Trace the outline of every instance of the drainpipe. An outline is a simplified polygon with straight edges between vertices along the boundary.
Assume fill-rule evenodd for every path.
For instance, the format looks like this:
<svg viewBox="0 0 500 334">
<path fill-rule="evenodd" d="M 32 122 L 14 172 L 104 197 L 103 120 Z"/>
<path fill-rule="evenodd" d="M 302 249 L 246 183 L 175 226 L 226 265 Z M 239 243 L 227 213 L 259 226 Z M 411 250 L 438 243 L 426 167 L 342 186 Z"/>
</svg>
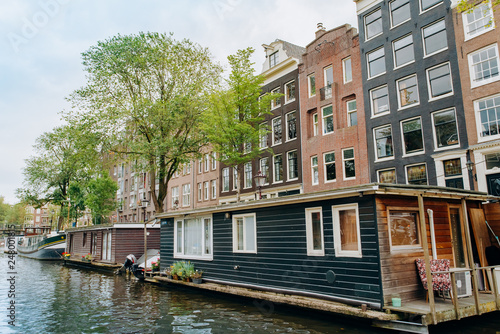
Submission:
<svg viewBox="0 0 500 334">
<path fill-rule="evenodd" d="M 434 226 L 433 211 L 434 210 L 428 209 L 427 210 L 427 211 L 429 218 L 431 242 L 432 254 L 433 259 L 436 260 L 437 258 L 436 243 Z"/>
</svg>

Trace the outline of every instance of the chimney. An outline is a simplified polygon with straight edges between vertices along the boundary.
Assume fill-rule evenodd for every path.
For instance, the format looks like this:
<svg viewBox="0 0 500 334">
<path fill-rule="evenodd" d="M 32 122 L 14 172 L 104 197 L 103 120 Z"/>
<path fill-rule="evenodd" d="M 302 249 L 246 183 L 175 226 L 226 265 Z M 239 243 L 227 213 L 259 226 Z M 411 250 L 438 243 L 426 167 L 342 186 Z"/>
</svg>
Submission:
<svg viewBox="0 0 500 334">
<path fill-rule="evenodd" d="M 316 38 L 318 38 L 324 34 L 326 30 L 324 26 L 323 27 L 323 23 L 318 23 L 317 25 L 317 29 L 318 29 L 315 34 L 316 36 Z"/>
</svg>

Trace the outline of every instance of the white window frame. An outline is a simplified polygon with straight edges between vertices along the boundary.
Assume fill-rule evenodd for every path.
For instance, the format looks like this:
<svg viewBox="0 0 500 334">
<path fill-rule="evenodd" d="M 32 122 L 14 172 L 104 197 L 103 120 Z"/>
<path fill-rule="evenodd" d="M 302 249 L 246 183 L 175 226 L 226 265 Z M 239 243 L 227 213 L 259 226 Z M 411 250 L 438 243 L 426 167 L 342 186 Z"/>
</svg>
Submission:
<svg viewBox="0 0 500 334">
<path fill-rule="evenodd" d="M 390 101 L 389 90 L 387 85 L 383 85 L 374 88 L 370 90 L 370 98 L 371 114 L 371 118 L 374 118 L 389 114 L 390 112 Z M 387 92 L 388 107 L 389 107 L 387 111 L 384 111 L 377 113 L 374 112 L 375 110 L 373 94 L 374 91 L 379 90 L 384 88 L 386 88 Z"/>
<path fill-rule="evenodd" d="M 482 48 L 468 54 L 468 62 L 471 84 L 471 88 L 475 88 L 484 85 L 495 82 L 500 80 L 500 73 L 495 76 L 496 77 L 491 77 L 487 79 L 482 79 L 479 81 L 475 80 L 474 64 L 472 62 L 472 58 L 477 54 L 489 49 L 493 48 L 496 54 L 497 66 L 500 72 L 500 59 L 498 47 L 498 43 L 494 43 Z"/>
<path fill-rule="evenodd" d="M 217 166 L 216 152 L 212 152 L 211 157 L 211 168 L 212 170 L 216 170 Z"/>
<path fill-rule="evenodd" d="M 185 236 L 185 219 L 181 219 L 179 218 L 174 220 L 174 258 L 185 259 L 193 259 L 198 260 L 213 261 L 213 220 L 211 216 L 200 216 L 198 217 L 188 218 L 189 220 L 194 219 L 201 219 L 201 230 L 202 228 L 201 239 L 202 244 L 201 247 L 202 251 L 202 255 L 189 255 L 185 254 L 184 244 Z M 210 224 L 209 232 L 210 248 L 210 252 L 206 253 L 206 244 L 205 246 L 206 237 L 205 220 L 208 219 Z M 181 224 L 182 235 L 180 237 L 178 234 L 178 225 Z M 178 251 L 180 246 L 181 252 Z M 179 246 L 179 240 L 181 244 Z"/>
<path fill-rule="evenodd" d="M 403 157 L 406 157 L 416 155 L 424 154 L 425 152 L 425 147 L 424 132 L 422 126 L 423 126 L 422 121 L 422 119 L 419 115 L 418 117 L 408 118 L 410 119 L 405 119 L 400 121 L 401 141 L 402 141 Z M 418 119 L 420 120 L 422 140 L 422 150 L 414 152 L 408 153 L 406 152 L 406 148 L 404 134 L 403 123 L 405 123 L 411 121 L 417 120 Z"/>
<path fill-rule="evenodd" d="M 395 207 L 387 206 L 387 227 L 389 232 L 388 235 L 388 239 L 391 253 L 396 251 L 401 252 L 416 251 L 414 250 L 422 249 L 422 238 L 420 228 L 420 216 L 419 209 L 414 207 L 409 207 L 405 208 L 399 207 Z M 416 213 L 416 233 L 419 239 L 419 243 L 414 245 L 397 245 L 393 246 L 392 241 L 391 228 L 391 218 L 390 213 L 392 212 Z"/>
<path fill-rule="evenodd" d="M 323 153 L 324 178 L 324 182 L 327 183 L 329 183 L 336 182 L 337 178 L 336 166 L 337 168 L 336 162 L 335 151 L 329 151 L 331 152 L 327 152 Z M 331 180 L 327 180 L 327 165 L 329 165 L 332 164 L 335 166 L 335 179 Z M 326 155 L 331 154 L 333 153 L 334 155 L 335 160 L 332 162 L 326 162 Z"/>
<path fill-rule="evenodd" d="M 281 175 L 281 180 L 276 180 L 277 172 L 275 166 L 276 168 L 276 157 L 279 156 L 281 157 L 281 168 L 283 173 L 285 169 L 283 168 L 284 166 L 283 158 L 283 154 L 278 154 L 273 156 L 273 183 L 282 183 L 284 178 L 284 175 Z"/>
<path fill-rule="evenodd" d="M 293 151 L 288 151 L 286 156 L 287 158 L 287 181 L 293 181 L 298 179 L 299 174 L 299 170 L 298 166 L 299 162 L 299 158 L 297 150 L 291 150 Z M 290 154 L 292 154 L 295 153 L 296 157 L 296 163 L 297 177 L 291 178 L 290 177 L 291 168 L 290 164 L 290 160 L 289 158 Z"/>
<path fill-rule="evenodd" d="M 316 90 L 317 90 L 316 86 L 315 73 L 311 73 L 307 78 L 308 78 L 308 95 L 309 97 L 313 97 L 316 96 Z M 312 89 L 311 80 L 312 78 L 314 78 L 314 92 L 313 94 Z"/>
<path fill-rule="evenodd" d="M 419 0 L 419 4 L 420 14 L 422 14 L 423 13 L 431 10 L 443 3 L 443 1 L 441 0 L 435 4 L 428 8 L 424 10 L 422 4 L 422 0 Z"/>
<path fill-rule="evenodd" d="M 259 138 L 259 145 L 260 149 L 264 149 L 268 147 L 268 134 L 269 134 L 267 126 L 267 122 L 266 122 L 259 124 L 259 129 L 260 133 Z"/>
<path fill-rule="evenodd" d="M 423 27 L 422 27 L 421 31 L 422 39 L 422 45 L 424 54 L 423 58 L 431 57 L 432 56 L 436 54 L 444 51 L 448 49 L 448 43 L 447 36 L 448 38 L 448 33 L 446 30 L 446 23 L 444 18 L 433 22 Z M 424 35 L 424 29 L 428 28 L 434 25 L 439 23 L 440 22 L 444 22 L 444 26 L 445 28 L 440 31 L 445 31 L 446 35 L 446 39 L 447 43 L 446 47 L 437 50 L 432 52 L 433 53 L 428 53 L 425 45 L 425 41 L 426 37 Z"/>
<path fill-rule="evenodd" d="M 318 156 L 316 155 L 311 157 L 311 179 L 312 185 L 318 185 L 319 183 L 319 163 Z"/>
<path fill-rule="evenodd" d="M 198 185 L 198 201 L 202 201 L 203 199 L 203 195 L 202 182 L 199 182 Z"/>
<path fill-rule="evenodd" d="M 391 29 L 403 24 L 403 23 L 407 22 L 411 20 L 411 0 L 407 0 L 409 1 L 404 5 L 408 4 L 408 5 L 410 9 L 410 17 L 407 19 L 403 21 L 402 21 L 396 25 L 394 25 L 393 20 L 393 13 L 392 4 L 397 0 L 392 0 L 394 1 L 389 2 L 389 15 L 390 19 Z"/>
<path fill-rule="evenodd" d="M 298 92 L 295 80 L 292 80 L 284 84 L 285 92 L 285 104 L 292 102 L 296 100 L 296 95 Z M 289 94 L 289 86 L 290 84 L 294 84 L 294 93 L 293 98 L 288 99 L 290 98 L 288 96 Z"/>
<path fill-rule="evenodd" d="M 252 173 L 252 163 L 250 162 L 248 162 L 243 165 L 244 169 L 244 189 L 247 189 L 252 187 L 253 174 Z"/>
<path fill-rule="evenodd" d="M 268 185 L 270 177 L 269 176 L 269 159 L 268 157 L 264 157 L 259 160 L 259 170 L 262 174 L 266 176 L 266 178 L 264 182 L 264 185 Z M 264 165 L 263 164 L 264 160 L 265 161 L 265 165 L 267 170 L 263 170 Z"/>
<path fill-rule="evenodd" d="M 368 79 L 372 79 L 380 76 L 385 74 L 387 71 L 387 67 L 385 63 L 386 59 L 385 58 L 385 49 L 382 45 L 382 47 L 379 47 L 366 53 L 367 74 Z M 371 75 L 370 66 L 369 55 L 379 51 L 379 50 L 383 50 L 383 56 L 376 59 L 384 58 L 384 67 L 385 67 L 384 71 L 374 75 Z"/>
<path fill-rule="evenodd" d="M 275 99 L 271 100 L 271 109 L 273 109 L 277 108 L 281 106 L 281 96 Z M 280 94 L 281 90 L 280 87 L 274 88 L 276 89 L 271 90 L 271 94 Z M 277 102 L 279 103 L 276 103 Z"/>
<path fill-rule="evenodd" d="M 417 163 L 405 166 L 405 172 L 406 184 L 410 184 L 409 182 L 408 173 L 408 169 L 412 167 L 423 165 L 425 166 L 426 180 L 426 185 L 430 184 L 429 183 L 428 179 L 429 179 L 427 164 L 424 162 L 422 163 Z"/>
<path fill-rule="evenodd" d="M 319 115 L 316 111 L 316 113 L 312 114 L 313 124 L 313 136 L 315 136 L 319 135 Z"/>
<path fill-rule="evenodd" d="M 325 135 L 333 134 L 335 130 L 334 127 L 335 127 L 334 120 L 334 116 L 333 105 L 330 104 L 321 108 L 322 123 L 322 127 L 323 129 L 322 134 Z M 332 131 L 326 132 L 327 130 L 326 124 L 325 122 L 327 118 L 330 118 L 331 116 L 332 122 Z M 328 108 L 331 108 L 332 110 L 332 111 L 331 115 L 325 116 L 324 114 L 324 110 Z"/>
<path fill-rule="evenodd" d="M 363 27 L 365 34 L 365 41 L 371 40 L 372 39 L 383 34 L 383 29 L 382 12 L 381 7 L 378 7 L 378 8 L 363 16 Z M 366 23 L 366 17 L 373 14 L 378 11 L 380 11 L 380 18 L 376 20 L 381 20 L 382 22 L 382 28 L 380 32 L 370 37 L 368 37 L 368 31 Z"/>
<path fill-rule="evenodd" d="M 385 168 L 387 169 L 383 169 L 377 170 L 377 180 L 379 183 L 383 183 L 380 180 L 380 173 L 383 172 L 390 171 L 388 170 L 394 171 L 395 177 L 395 183 L 393 184 L 397 184 L 397 175 L 396 168 Z"/>
<path fill-rule="evenodd" d="M 286 138 L 285 142 L 296 140 L 298 136 L 298 130 L 299 132 L 298 126 L 298 122 L 297 115 L 298 117 L 296 110 L 293 110 L 285 115 L 286 127 Z M 295 136 L 294 138 L 290 138 L 289 125 L 289 118 L 293 113 L 295 117 Z"/>
<path fill-rule="evenodd" d="M 190 185 L 192 184 L 188 183 L 182 185 L 183 194 L 181 195 L 183 196 L 182 201 L 182 206 L 185 207 L 190 206 L 191 202 L 190 202 Z M 189 191 L 185 191 L 188 190 L 189 190 Z"/>
<path fill-rule="evenodd" d="M 204 171 L 207 172 L 209 171 L 210 165 L 209 159 L 209 155 L 207 152 L 204 156 Z"/>
<path fill-rule="evenodd" d="M 202 173 L 203 171 L 203 157 L 201 157 L 198 161 L 198 174 Z"/>
<path fill-rule="evenodd" d="M 171 201 L 172 207 L 175 207 L 179 206 L 180 202 L 179 201 L 179 187 L 177 186 L 171 188 L 171 193 L 172 193 L 171 197 L 172 203 Z M 177 204 L 174 202 L 177 201 Z"/>
<path fill-rule="evenodd" d="M 434 144 L 434 149 L 435 151 L 448 150 L 448 149 L 460 147 L 460 143 L 458 125 L 456 114 L 456 109 L 454 108 L 448 108 L 440 110 L 431 113 L 431 118 L 433 130 Z M 454 116 L 455 120 L 455 126 L 457 138 L 457 143 L 455 144 L 443 147 L 439 147 L 438 145 L 438 141 L 434 116 L 437 114 L 444 112 L 448 112 L 446 111 L 453 111 Z"/>
<path fill-rule="evenodd" d="M 415 54 L 413 36 L 411 33 L 397 39 L 392 42 L 393 62 L 394 69 L 398 69 L 413 63 L 415 62 Z M 396 49 L 395 43 L 396 43 L 408 37 L 411 37 L 411 44 L 407 45 L 402 48 L 398 49 L 398 51 L 404 48 L 411 46 L 413 53 L 413 60 L 409 61 L 398 66 L 397 64 Z"/>
<path fill-rule="evenodd" d="M 353 79 L 352 63 L 352 59 L 350 55 L 349 57 L 347 57 L 342 60 L 343 74 L 343 80 L 344 84 L 352 81 Z M 350 73 L 350 78 L 347 78 L 347 74 Z M 347 66 L 347 62 L 349 62 L 348 64 Z"/>
<path fill-rule="evenodd" d="M 339 205 L 332 206 L 332 217 L 334 233 L 334 239 L 335 257 L 345 257 L 362 258 L 361 238 L 359 216 L 359 211 L 357 203 L 351 203 L 353 204 Z M 341 238 L 340 221 L 339 212 L 343 210 L 355 210 L 356 214 L 356 229 L 358 246 L 358 250 L 354 251 L 346 250 L 342 250 L 341 246 Z"/>
<path fill-rule="evenodd" d="M 466 12 L 462 13 L 462 19 L 464 31 L 465 41 L 469 40 L 495 29 L 495 25 L 493 12 L 491 2 L 490 0 L 486 0 L 487 3 L 482 2 L 475 6 L 475 7 L 471 13 Z M 471 34 L 468 31 L 468 25 L 472 24 L 472 22 L 468 22 L 467 18 L 469 14 L 475 14 L 476 10 L 480 11 L 483 15 L 480 20 L 483 20 L 489 17 L 486 24 L 481 27 L 485 28 L 477 33 Z M 478 22 L 479 20 L 473 21 Z M 486 12 L 488 12 L 486 16 Z"/>
<path fill-rule="evenodd" d="M 230 189 L 230 174 L 229 167 L 226 167 L 222 169 L 222 179 L 223 181 L 222 186 L 222 192 L 228 192 Z M 227 189 L 225 189 L 225 187 L 227 184 Z"/>
<path fill-rule="evenodd" d="M 282 124 L 281 116 L 280 116 L 272 119 L 272 146 L 274 146 L 282 144 L 283 140 L 283 122 Z M 279 121 L 278 120 L 280 121 L 281 133 L 281 138 L 279 141 L 275 141 L 275 121 Z"/>
<path fill-rule="evenodd" d="M 238 172 L 236 168 L 237 167 L 233 167 L 233 190 L 237 190 L 239 185 L 238 176 Z"/>
<path fill-rule="evenodd" d="M 307 256 L 325 256 L 324 229 L 322 207 L 314 207 L 305 209 L 306 223 L 306 230 L 307 252 Z M 312 223 L 312 219 L 311 214 L 314 213 L 318 213 L 319 211 L 320 217 L 320 221 L 321 243 L 321 249 L 314 249 L 314 243 L 313 236 L 314 236 Z"/>
<path fill-rule="evenodd" d="M 495 140 L 500 139 L 500 130 L 498 134 L 494 135 L 483 136 L 482 134 L 482 130 L 481 117 L 479 107 L 479 103 L 489 100 L 493 99 L 500 98 L 500 94 L 496 94 L 494 95 L 488 96 L 474 101 L 474 110 L 476 122 L 478 142 L 482 142 Z"/>
<path fill-rule="evenodd" d="M 347 122 L 349 127 L 357 125 L 357 103 L 356 99 L 354 99 L 346 101 L 347 120 Z M 351 115 L 353 114 L 356 113 L 356 124 L 352 125 Z M 353 107 L 351 107 L 354 101 L 355 108 L 354 109 L 350 109 Z"/>
<path fill-rule="evenodd" d="M 426 69 L 427 84 L 429 97 L 429 101 L 433 101 L 441 99 L 446 97 L 451 96 L 454 94 L 453 80 L 452 75 L 451 66 L 449 62 L 445 62 L 437 65 L 430 68 Z M 432 89 L 430 79 L 430 71 L 433 71 L 431 70 L 447 65 L 449 70 L 449 75 L 451 90 L 451 92 L 436 96 L 436 97 L 432 96 Z"/>
<path fill-rule="evenodd" d="M 393 160 L 395 159 L 394 148 L 394 143 L 392 129 L 392 124 L 384 124 L 384 125 L 374 128 L 373 129 L 373 133 L 375 160 L 377 162 L 385 161 L 389 160 Z M 377 143 L 378 145 L 376 134 L 376 130 L 383 129 L 381 128 L 386 128 L 389 127 L 391 131 L 391 137 L 392 155 L 390 156 L 379 157 Z"/>
<path fill-rule="evenodd" d="M 248 253 L 257 254 L 257 228 L 256 213 L 250 213 L 248 214 L 240 214 L 232 216 L 232 228 L 233 240 L 232 238 L 233 246 L 233 253 Z M 247 245 L 245 235 L 243 237 L 243 250 L 238 250 L 238 241 L 237 218 L 243 218 L 243 224 L 245 224 L 245 218 L 252 217 L 253 219 L 254 229 L 253 250 L 248 248 Z M 242 231 L 246 231 L 245 226 Z"/>
<path fill-rule="evenodd" d="M 203 191 L 204 197 L 203 195 L 204 200 L 208 200 L 209 198 L 209 183 L 208 181 L 204 181 L 203 184 Z"/>
<path fill-rule="evenodd" d="M 216 180 L 211 180 L 211 196 L 212 194 L 211 198 L 213 199 L 216 199 L 217 195 L 217 189 Z"/>
<path fill-rule="evenodd" d="M 398 110 L 401 110 L 414 107 L 420 105 L 420 99 L 418 85 L 418 78 L 416 73 L 404 77 L 397 80 L 396 81 L 396 85 L 398 104 Z M 417 96 L 417 102 L 416 102 L 402 106 L 402 103 L 400 95 L 401 91 L 400 86 L 399 86 L 401 81 L 406 80 L 411 78 L 415 76 L 415 84 Z"/>
<path fill-rule="evenodd" d="M 354 166 L 356 166 L 355 159 L 355 155 L 354 148 L 352 147 L 348 148 L 346 148 L 342 149 L 342 160 L 343 178 L 345 180 L 352 180 L 356 178 L 356 173 L 355 171 L 355 176 L 351 177 L 347 177 L 346 174 L 346 167 L 345 162 L 353 160 L 352 161 L 354 162 Z M 345 152 L 349 150 L 352 150 L 353 154 L 353 157 L 351 158 L 346 159 L 345 156 Z"/>
</svg>

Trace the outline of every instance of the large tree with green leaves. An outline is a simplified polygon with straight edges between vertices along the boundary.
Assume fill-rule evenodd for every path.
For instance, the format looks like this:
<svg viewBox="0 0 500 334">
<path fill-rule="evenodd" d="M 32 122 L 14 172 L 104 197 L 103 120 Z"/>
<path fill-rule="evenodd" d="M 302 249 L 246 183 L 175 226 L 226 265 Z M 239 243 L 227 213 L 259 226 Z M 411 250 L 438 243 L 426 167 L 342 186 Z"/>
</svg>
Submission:
<svg viewBox="0 0 500 334">
<path fill-rule="evenodd" d="M 149 33 L 126 36 L 119 35 L 100 42 L 82 54 L 87 78 L 86 86 L 74 92 L 70 98 L 75 109 L 66 115 L 69 122 L 84 125 L 86 131 L 99 135 L 103 146 L 121 160 L 130 160 L 140 170 L 149 172 L 151 184 L 150 192 L 157 213 L 163 212 L 169 182 L 180 165 L 197 156 L 206 140 L 199 131 L 202 112 L 206 106 L 205 93 L 217 86 L 220 76 L 221 68 L 213 62 L 210 51 L 188 40 L 176 41 L 171 34 Z M 154 187 L 158 179 L 158 192 Z"/>
<path fill-rule="evenodd" d="M 218 153 L 219 160 L 226 165 L 236 168 L 238 177 L 237 198 L 239 202 L 243 179 L 243 165 L 251 161 L 263 153 L 259 146 L 259 139 L 270 131 L 266 127 L 261 125 L 266 115 L 270 113 L 270 101 L 278 97 L 278 94 L 268 94 L 261 96 L 264 77 L 256 74 L 250 58 L 254 50 L 250 48 L 238 51 L 235 55 L 228 56 L 228 60 L 231 68 L 231 72 L 225 86 L 221 89 L 212 93 L 208 98 L 209 104 L 204 116 L 204 125 L 203 129 L 214 151 Z"/>
<path fill-rule="evenodd" d="M 103 175 L 93 179 L 88 182 L 87 187 L 88 191 L 85 200 L 86 207 L 91 210 L 93 216 L 96 224 L 102 223 L 111 212 L 117 208 L 117 204 L 114 200 L 118 186 L 116 182 L 105 172 Z"/>
</svg>

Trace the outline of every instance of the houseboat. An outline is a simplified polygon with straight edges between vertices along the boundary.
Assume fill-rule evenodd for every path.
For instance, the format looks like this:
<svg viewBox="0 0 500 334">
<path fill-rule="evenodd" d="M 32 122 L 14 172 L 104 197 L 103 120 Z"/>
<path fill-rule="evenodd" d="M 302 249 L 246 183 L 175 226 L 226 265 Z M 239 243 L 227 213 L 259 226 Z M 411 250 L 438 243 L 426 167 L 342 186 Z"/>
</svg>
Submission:
<svg viewBox="0 0 500 334">
<path fill-rule="evenodd" d="M 66 247 L 66 236 L 64 233 L 52 232 L 50 227 L 41 227 L 29 227 L 25 228 L 24 236 L 19 239 L 20 244 L 17 247 L 17 251 L 20 256 L 41 260 L 62 260 L 62 254 Z"/>
<path fill-rule="evenodd" d="M 287 297 L 291 304 L 297 296 L 329 301 L 379 312 L 380 318 L 372 317 L 373 325 L 403 330 L 426 332 L 429 325 L 498 310 L 500 306 L 495 267 L 489 266 L 484 256 L 484 249 L 489 246 L 486 221 L 496 233 L 500 232 L 500 205 L 496 198 L 483 193 L 442 187 L 383 184 L 373 184 L 328 191 L 223 205 L 216 207 L 163 213 L 156 216 L 161 219 L 161 271 L 176 261 L 190 260 L 196 268 L 204 271 L 204 282 L 275 293 Z M 431 272 L 431 265 L 437 260 L 449 265 L 442 273 L 450 280 L 449 286 L 439 292 L 444 298 L 431 293 L 427 294 L 423 284 L 421 267 L 416 264 L 424 264 L 424 272 L 429 278 L 438 275 Z M 381 320 L 388 311 L 398 316 L 396 320 Z"/>
</svg>

